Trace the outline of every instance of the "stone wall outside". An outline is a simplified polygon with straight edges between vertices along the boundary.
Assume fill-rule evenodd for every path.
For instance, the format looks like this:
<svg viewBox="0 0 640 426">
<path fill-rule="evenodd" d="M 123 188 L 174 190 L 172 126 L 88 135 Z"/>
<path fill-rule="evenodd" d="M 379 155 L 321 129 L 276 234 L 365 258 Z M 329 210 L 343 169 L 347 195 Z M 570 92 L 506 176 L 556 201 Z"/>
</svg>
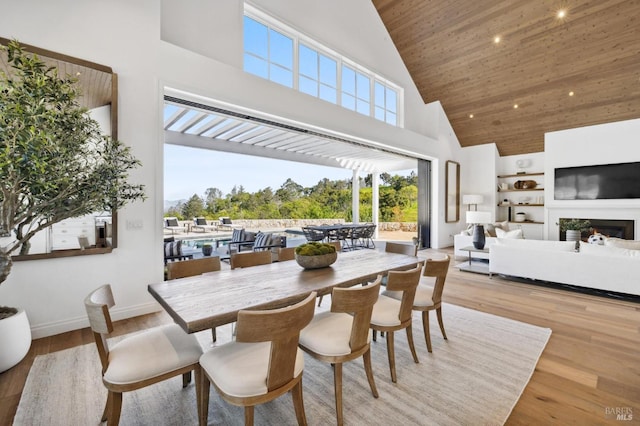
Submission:
<svg viewBox="0 0 640 426">
<path fill-rule="evenodd" d="M 243 220 L 239 219 L 232 221 L 234 225 L 238 225 L 250 230 L 261 230 L 265 231 L 272 230 L 299 229 L 304 226 L 322 224 L 334 224 L 345 223 L 345 219 L 265 219 Z M 378 231 L 390 231 L 417 232 L 417 222 L 380 222 L 378 225 Z M 189 221 L 183 221 L 185 224 Z M 207 221 L 213 223 L 216 221 Z"/>
</svg>

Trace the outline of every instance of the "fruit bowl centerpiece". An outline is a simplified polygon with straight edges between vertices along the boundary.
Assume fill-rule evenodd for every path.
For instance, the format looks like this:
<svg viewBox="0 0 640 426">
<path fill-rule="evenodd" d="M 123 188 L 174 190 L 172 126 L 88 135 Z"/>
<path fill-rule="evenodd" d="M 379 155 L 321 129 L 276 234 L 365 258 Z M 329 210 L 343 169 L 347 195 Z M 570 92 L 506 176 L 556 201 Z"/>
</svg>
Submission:
<svg viewBox="0 0 640 426">
<path fill-rule="evenodd" d="M 336 261 L 337 257 L 336 247 L 331 244 L 316 242 L 309 242 L 296 247 L 295 252 L 295 259 L 297 263 L 305 269 L 315 269 L 327 267 Z"/>
</svg>

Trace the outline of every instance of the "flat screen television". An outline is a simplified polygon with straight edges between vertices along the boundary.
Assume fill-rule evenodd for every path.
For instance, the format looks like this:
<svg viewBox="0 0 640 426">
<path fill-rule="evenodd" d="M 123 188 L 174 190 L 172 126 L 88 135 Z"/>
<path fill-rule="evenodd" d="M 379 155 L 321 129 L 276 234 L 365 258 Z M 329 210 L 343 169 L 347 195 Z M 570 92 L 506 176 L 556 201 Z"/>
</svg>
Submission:
<svg viewBox="0 0 640 426">
<path fill-rule="evenodd" d="M 562 168 L 556 168 L 554 179 L 555 186 L 554 193 L 554 200 L 583 200 L 606 199 L 635 199 L 640 198 L 640 162 L 624 163 Z"/>
</svg>

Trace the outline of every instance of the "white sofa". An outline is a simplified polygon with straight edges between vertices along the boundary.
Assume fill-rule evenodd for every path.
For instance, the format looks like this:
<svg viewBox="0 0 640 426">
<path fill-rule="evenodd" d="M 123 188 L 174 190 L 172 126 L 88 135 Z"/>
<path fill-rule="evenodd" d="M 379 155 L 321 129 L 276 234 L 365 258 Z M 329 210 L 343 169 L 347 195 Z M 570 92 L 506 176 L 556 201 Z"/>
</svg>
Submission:
<svg viewBox="0 0 640 426">
<path fill-rule="evenodd" d="M 640 296 L 640 250 L 580 243 L 580 252 L 575 252 L 575 242 L 511 239 L 496 239 L 491 247 L 489 257 L 489 269 L 491 274 L 499 274 L 577 286 Z"/>
</svg>

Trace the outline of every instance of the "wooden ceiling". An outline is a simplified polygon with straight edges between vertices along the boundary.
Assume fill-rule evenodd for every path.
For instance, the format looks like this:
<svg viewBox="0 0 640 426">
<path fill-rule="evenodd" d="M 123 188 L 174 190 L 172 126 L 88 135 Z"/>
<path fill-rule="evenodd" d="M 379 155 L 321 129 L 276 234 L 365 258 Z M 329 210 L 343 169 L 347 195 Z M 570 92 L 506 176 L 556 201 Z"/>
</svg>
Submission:
<svg viewBox="0 0 640 426">
<path fill-rule="evenodd" d="M 544 151 L 544 133 L 553 131 L 636 118 L 640 118 L 640 0 L 372 0 L 425 102 L 440 101 L 462 146 L 470 146 L 495 142 L 501 156 Z M 563 19 L 557 17 L 558 10 L 565 10 L 567 15 Z M 498 35 L 500 43 L 493 42 Z"/>
</svg>

